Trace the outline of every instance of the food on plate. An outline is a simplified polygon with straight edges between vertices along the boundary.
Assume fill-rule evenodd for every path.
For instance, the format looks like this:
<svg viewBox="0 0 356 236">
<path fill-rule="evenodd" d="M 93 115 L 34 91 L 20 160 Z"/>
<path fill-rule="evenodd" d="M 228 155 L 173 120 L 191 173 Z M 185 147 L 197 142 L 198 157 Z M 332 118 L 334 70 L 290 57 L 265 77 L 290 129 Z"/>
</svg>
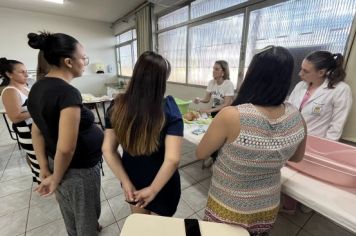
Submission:
<svg viewBox="0 0 356 236">
<path fill-rule="evenodd" d="M 195 120 L 199 118 L 199 113 L 197 112 L 190 111 L 183 115 L 183 118 L 189 121 L 191 121 Z"/>
</svg>

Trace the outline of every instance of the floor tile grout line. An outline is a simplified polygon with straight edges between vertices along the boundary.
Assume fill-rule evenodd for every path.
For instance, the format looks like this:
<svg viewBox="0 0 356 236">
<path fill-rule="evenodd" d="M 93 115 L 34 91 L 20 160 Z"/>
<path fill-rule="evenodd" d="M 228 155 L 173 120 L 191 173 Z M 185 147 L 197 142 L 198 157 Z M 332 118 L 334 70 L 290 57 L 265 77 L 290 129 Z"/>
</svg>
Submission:
<svg viewBox="0 0 356 236">
<path fill-rule="evenodd" d="M 284 215 L 279 213 L 278 215 L 281 217 L 282 217 L 290 223 L 295 226 L 299 229 L 297 233 L 297 234 L 294 235 L 297 236 L 300 230 L 303 229 L 303 226 L 300 226 L 298 225 L 294 222 L 288 218 L 284 216 Z"/>
<path fill-rule="evenodd" d="M 331 223 L 342 230 L 347 232 L 351 234 L 356 234 L 345 227 L 335 222 L 331 219 L 327 218 L 326 216 L 322 215 L 319 213 L 314 211 L 312 215 L 313 216 L 317 214 L 318 214 L 323 217 L 327 219 L 326 220 L 330 221 Z M 306 229 L 304 227 L 306 225 L 303 225 L 303 231 L 304 230 L 310 234 L 313 235 L 313 234 Z M 312 217 L 311 217 L 307 220 L 309 221 Z"/>
<path fill-rule="evenodd" d="M 199 214 L 198 216 L 197 212 L 194 212 L 194 213 L 186 218 L 187 219 L 192 219 L 190 218 L 194 215 L 197 215 L 200 221 L 201 220 L 203 219 L 200 219 Z"/>
<path fill-rule="evenodd" d="M 102 191 L 104 196 L 105 196 L 105 200 L 109 200 L 108 199 L 104 190 L 102 186 L 102 184 L 100 185 L 101 191 Z M 101 199 L 100 200 L 101 202 Z"/>
<path fill-rule="evenodd" d="M 295 235 L 295 236 L 299 236 L 298 235 L 303 229 L 301 226 Z"/>
<path fill-rule="evenodd" d="M 179 169 L 183 168 L 192 164 L 194 164 L 200 161 L 201 160 L 194 160 L 194 161 L 184 164 L 180 166 L 179 166 L 178 170 Z"/>
<path fill-rule="evenodd" d="M 197 180 L 197 183 L 208 178 L 211 178 L 213 176 L 211 175 L 209 176 L 200 180 L 198 180 L 186 171 L 185 172 L 182 168 L 181 172 L 182 171 L 190 177 L 194 179 L 196 182 Z M 194 164 L 196 163 L 192 163 L 190 164 Z"/>
<path fill-rule="evenodd" d="M 119 233 L 121 233 L 121 229 L 119 225 L 118 220 L 117 222 L 115 218 L 115 222 L 119 230 Z"/>
<path fill-rule="evenodd" d="M 29 219 L 29 216 L 31 204 L 32 194 L 33 187 L 33 183 L 32 181 L 30 192 L 30 196 L 28 204 L 28 209 L 26 222 L 25 227 L 25 232 L 24 236 L 26 236 L 27 232 L 27 228 Z"/>
<path fill-rule="evenodd" d="M 27 232 L 29 232 L 41 227 L 42 227 L 51 223 L 55 222 L 55 221 L 63 219 L 61 214 L 61 218 L 57 219 L 54 220 L 46 223 L 42 225 L 35 227 L 32 229 L 28 231 L 27 230 L 28 221 L 29 217 L 29 214 L 31 206 L 32 193 L 33 184 L 32 182 L 31 193 L 29 203 L 29 207 L 27 220 L 26 222 L 25 235 L 23 236 L 26 236 Z M 33 207 L 37 207 L 42 203 L 37 204 L 39 205 L 32 206 Z M 57 202 L 56 199 L 55 202 Z M 46 204 L 48 203 L 43 203 Z"/>
<path fill-rule="evenodd" d="M 10 196 L 10 195 L 19 193 L 27 190 L 31 188 L 28 188 L 18 191 L 10 193 L 6 195 L 0 196 L 0 199 L 6 197 Z M 1 182 L 3 183 L 7 182 L 5 181 L 6 182 Z"/>
<path fill-rule="evenodd" d="M 185 201 L 181 196 L 181 200 L 195 213 L 196 211 L 189 205 L 187 201 Z M 200 211 L 200 210 L 199 209 L 199 211 Z"/>
<path fill-rule="evenodd" d="M 47 225 L 55 222 L 61 220 L 63 220 L 63 218 L 58 218 L 60 219 L 56 219 L 51 221 L 39 226 L 37 226 L 34 228 L 28 231 L 26 231 L 24 236 L 26 236 L 27 233 L 39 228 L 43 227 Z"/>
<path fill-rule="evenodd" d="M 0 176 L 0 180 L 0 184 L 5 182 L 18 179 L 24 177 L 31 177 L 32 175 L 32 173 L 29 173 L 29 174 L 21 176 L 19 176 L 9 179 L 2 181 L 1 178 L 4 176 Z M 5 173 L 5 170 L 4 171 Z"/>
<path fill-rule="evenodd" d="M 116 222 L 118 227 L 120 230 L 120 228 L 116 219 L 115 216 L 114 212 L 110 204 L 109 203 L 109 202 L 106 198 L 106 201 L 110 209 L 110 213 L 111 211 L 113 218 L 114 216 L 115 224 Z M 111 225 L 113 224 L 108 225 L 107 227 Z"/>
<path fill-rule="evenodd" d="M 186 200 L 185 201 L 183 197 L 181 197 L 181 200 L 185 202 L 185 203 L 193 212 L 197 212 L 200 211 L 206 207 L 206 205 L 202 208 L 196 211 L 197 210 L 193 209 L 192 205 L 191 207 L 190 205 Z"/>
<path fill-rule="evenodd" d="M 16 146 L 14 144 L 10 155 L 5 166 L 3 171 L 2 172 L 1 176 L 0 177 L 1 180 L 6 169 L 13 154 L 14 150 Z"/>
<path fill-rule="evenodd" d="M 304 224 L 303 223 L 302 227 L 303 229 L 315 214 L 315 211 L 313 210 L 312 214 L 311 214 Z"/>
</svg>

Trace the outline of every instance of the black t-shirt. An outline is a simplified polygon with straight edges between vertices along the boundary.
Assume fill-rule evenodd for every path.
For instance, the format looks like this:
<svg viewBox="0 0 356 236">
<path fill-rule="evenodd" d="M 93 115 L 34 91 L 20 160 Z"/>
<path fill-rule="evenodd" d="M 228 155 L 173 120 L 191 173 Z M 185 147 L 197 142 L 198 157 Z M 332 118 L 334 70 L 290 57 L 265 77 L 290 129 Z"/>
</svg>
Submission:
<svg viewBox="0 0 356 236">
<path fill-rule="evenodd" d="M 29 94 L 28 101 L 28 109 L 34 122 L 40 130 L 44 138 L 46 146 L 46 151 L 49 156 L 54 158 L 58 139 L 59 121 L 61 110 L 68 107 L 77 106 L 81 108 L 81 115 L 76 149 L 71 163 L 69 167 L 72 168 L 89 168 L 95 166 L 100 160 L 102 155 L 101 148 L 103 140 L 103 133 L 101 129 L 94 124 L 94 116 L 92 112 L 82 105 L 82 99 L 79 91 L 64 80 L 57 78 L 46 77 L 34 84 Z"/>
</svg>

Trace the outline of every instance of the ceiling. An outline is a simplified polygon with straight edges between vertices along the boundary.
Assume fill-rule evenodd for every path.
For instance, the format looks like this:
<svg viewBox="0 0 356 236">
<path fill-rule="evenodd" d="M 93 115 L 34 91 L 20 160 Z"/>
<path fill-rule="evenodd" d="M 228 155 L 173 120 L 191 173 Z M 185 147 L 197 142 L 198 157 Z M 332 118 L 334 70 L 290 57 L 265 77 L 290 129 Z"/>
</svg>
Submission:
<svg viewBox="0 0 356 236">
<path fill-rule="evenodd" d="M 92 20 L 107 22 L 111 23 L 133 10 L 140 5 L 146 1 L 144 0 L 64 0 L 64 5 L 52 3 L 40 0 L 0 0 L 0 7 L 39 12 L 43 13 L 60 15 Z"/>
</svg>

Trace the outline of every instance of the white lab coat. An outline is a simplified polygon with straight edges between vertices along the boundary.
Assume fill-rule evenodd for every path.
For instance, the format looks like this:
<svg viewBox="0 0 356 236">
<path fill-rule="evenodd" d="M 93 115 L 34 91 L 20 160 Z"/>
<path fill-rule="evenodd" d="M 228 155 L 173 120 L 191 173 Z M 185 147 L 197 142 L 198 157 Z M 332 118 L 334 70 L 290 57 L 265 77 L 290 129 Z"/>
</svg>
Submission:
<svg viewBox="0 0 356 236">
<path fill-rule="evenodd" d="M 340 139 L 347 117 L 351 109 L 352 103 L 352 95 L 350 87 L 345 82 L 340 82 L 334 86 L 334 90 L 327 87 L 328 83 L 328 79 L 326 79 L 323 84 L 316 89 L 316 90 L 304 105 L 303 109 L 301 111 L 302 115 L 306 122 L 308 134 L 314 135 L 320 137 L 336 140 Z M 288 100 L 291 103 L 299 109 L 305 94 L 308 88 L 308 84 L 302 80 L 295 87 Z"/>
</svg>

